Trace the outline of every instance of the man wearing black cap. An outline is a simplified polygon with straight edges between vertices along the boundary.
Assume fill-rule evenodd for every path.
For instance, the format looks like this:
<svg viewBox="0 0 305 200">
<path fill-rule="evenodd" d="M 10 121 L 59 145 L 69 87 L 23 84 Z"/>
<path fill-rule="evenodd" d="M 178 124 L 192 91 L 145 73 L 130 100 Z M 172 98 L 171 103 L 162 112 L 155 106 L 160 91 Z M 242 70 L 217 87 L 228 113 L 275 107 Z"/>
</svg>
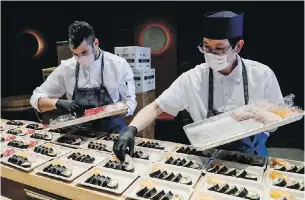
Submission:
<svg viewBox="0 0 305 200">
<path fill-rule="evenodd" d="M 166 112 L 174 116 L 184 109 L 188 111 L 195 122 L 217 115 L 221 113 L 231 111 L 246 104 L 264 99 L 272 101 L 280 104 L 284 103 L 282 94 L 276 77 L 272 70 L 267 66 L 255 61 L 241 58 L 238 54 L 241 50 L 244 44 L 242 39 L 243 31 L 243 14 L 239 14 L 229 11 L 207 13 L 204 17 L 204 25 L 203 40 L 198 47 L 200 51 L 204 54 L 206 63 L 201 64 L 179 76 L 170 87 L 161 94 L 155 101 L 144 108 L 140 111 L 114 144 L 113 148 L 114 152 L 120 160 L 124 160 L 127 149 L 131 156 L 133 152 L 135 134 L 143 129 L 153 121 L 161 112 Z M 227 144 L 221 147 L 222 149 L 233 150 L 256 155 L 267 156 L 267 151 L 265 143 L 270 133 L 265 132 L 260 134 Z"/>
</svg>

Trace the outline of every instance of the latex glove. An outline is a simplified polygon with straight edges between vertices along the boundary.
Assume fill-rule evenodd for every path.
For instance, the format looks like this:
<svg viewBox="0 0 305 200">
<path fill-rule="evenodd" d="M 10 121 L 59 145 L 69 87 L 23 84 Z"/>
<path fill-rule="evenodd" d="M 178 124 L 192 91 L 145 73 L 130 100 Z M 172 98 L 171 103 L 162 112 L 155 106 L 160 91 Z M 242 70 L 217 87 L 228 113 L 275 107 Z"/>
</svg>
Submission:
<svg viewBox="0 0 305 200">
<path fill-rule="evenodd" d="M 65 112 L 71 113 L 73 115 L 80 117 L 84 115 L 84 111 L 90 107 L 86 107 L 80 104 L 75 101 L 67 100 L 61 100 L 61 99 L 56 102 L 56 107 L 61 110 Z"/>
<path fill-rule="evenodd" d="M 132 156 L 134 152 L 134 143 L 135 143 L 134 139 L 137 132 L 137 128 L 132 126 L 128 126 L 120 135 L 118 139 L 114 142 L 113 149 L 114 152 L 116 156 L 120 161 L 124 162 L 126 153 L 130 155 L 132 158 Z"/>
</svg>

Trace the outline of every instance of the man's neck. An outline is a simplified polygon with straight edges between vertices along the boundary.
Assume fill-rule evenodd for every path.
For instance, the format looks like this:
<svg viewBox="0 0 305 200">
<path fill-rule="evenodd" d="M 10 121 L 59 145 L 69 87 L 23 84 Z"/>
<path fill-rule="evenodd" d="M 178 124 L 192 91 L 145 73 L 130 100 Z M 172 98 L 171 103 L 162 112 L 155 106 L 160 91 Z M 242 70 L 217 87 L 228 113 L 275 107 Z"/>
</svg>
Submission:
<svg viewBox="0 0 305 200">
<path fill-rule="evenodd" d="M 225 76 L 227 76 L 234 70 L 238 63 L 237 55 L 235 59 L 230 65 L 231 66 L 229 66 L 224 69 L 218 72 Z"/>
</svg>

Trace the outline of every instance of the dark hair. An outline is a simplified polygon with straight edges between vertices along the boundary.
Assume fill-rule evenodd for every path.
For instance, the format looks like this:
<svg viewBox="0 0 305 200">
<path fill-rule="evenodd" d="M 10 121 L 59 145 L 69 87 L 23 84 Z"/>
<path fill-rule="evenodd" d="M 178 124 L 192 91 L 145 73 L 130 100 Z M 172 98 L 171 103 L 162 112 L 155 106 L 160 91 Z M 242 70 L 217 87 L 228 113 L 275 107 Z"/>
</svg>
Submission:
<svg viewBox="0 0 305 200">
<path fill-rule="evenodd" d="M 232 47 L 234 48 L 239 41 L 244 39 L 243 38 L 242 36 L 240 37 L 228 39 L 229 42 Z"/>
<path fill-rule="evenodd" d="M 93 29 L 89 23 L 82 21 L 76 21 L 70 25 L 69 26 L 68 31 L 69 29 L 69 43 L 75 50 L 85 39 L 91 45 L 93 45 L 93 41 L 95 40 L 95 34 Z"/>
<path fill-rule="evenodd" d="M 217 12 L 214 12 L 210 14 L 207 14 L 206 17 L 215 18 L 229 18 L 237 16 L 238 14 L 231 11 L 221 11 Z"/>
</svg>

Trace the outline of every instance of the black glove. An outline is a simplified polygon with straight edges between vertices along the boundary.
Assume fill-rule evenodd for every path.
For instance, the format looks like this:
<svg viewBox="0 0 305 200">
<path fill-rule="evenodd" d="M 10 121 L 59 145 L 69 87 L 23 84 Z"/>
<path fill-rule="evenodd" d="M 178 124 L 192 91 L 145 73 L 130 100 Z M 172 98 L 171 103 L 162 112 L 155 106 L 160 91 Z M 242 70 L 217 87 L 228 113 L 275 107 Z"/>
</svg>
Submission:
<svg viewBox="0 0 305 200">
<path fill-rule="evenodd" d="M 117 158 L 121 161 L 125 161 L 125 156 L 127 152 L 132 158 L 132 156 L 134 152 L 134 142 L 135 144 L 134 138 L 137 132 L 137 128 L 132 126 L 128 126 L 120 135 L 118 139 L 114 142 L 113 149 L 114 152 Z M 128 151 L 127 149 L 128 146 Z"/>
<path fill-rule="evenodd" d="M 61 110 L 65 112 L 71 113 L 73 115 L 77 115 L 75 116 L 79 117 L 83 116 L 85 110 L 89 108 L 90 107 L 86 107 L 80 104 L 75 101 L 67 100 L 61 100 L 61 99 L 56 102 L 56 107 Z"/>
</svg>

